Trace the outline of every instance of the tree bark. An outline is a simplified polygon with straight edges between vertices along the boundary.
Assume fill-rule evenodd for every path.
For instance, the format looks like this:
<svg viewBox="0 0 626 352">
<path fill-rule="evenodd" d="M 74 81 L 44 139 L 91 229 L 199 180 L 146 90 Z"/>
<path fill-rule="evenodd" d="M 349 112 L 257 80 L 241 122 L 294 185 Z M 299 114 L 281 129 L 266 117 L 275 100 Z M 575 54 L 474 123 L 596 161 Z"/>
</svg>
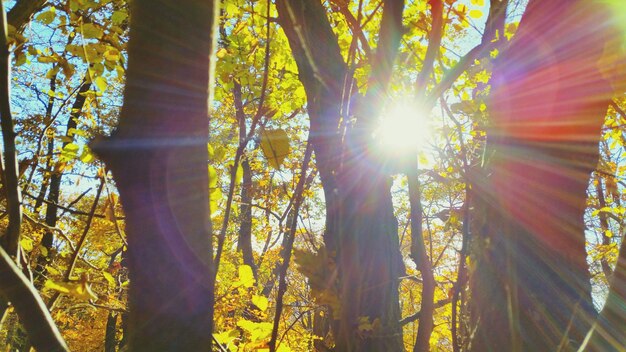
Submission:
<svg viewBox="0 0 626 352">
<path fill-rule="evenodd" d="M 129 349 L 135 351 L 177 350 L 182 351 L 210 350 L 211 342 L 214 288 L 207 166 L 208 158 L 208 100 L 210 96 L 210 68 L 218 1 L 190 0 L 137 0 L 132 3 L 132 17 L 128 55 L 127 84 L 118 128 L 110 137 L 95 141 L 93 147 L 114 174 L 125 211 L 128 241 L 128 266 L 131 285 L 129 295 Z"/>
<path fill-rule="evenodd" d="M 490 178 L 478 185 L 481 204 L 487 213 L 476 247 L 477 266 L 472 275 L 472 318 L 476 328 L 471 351 L 529 350 L 533 351 L 556 350 L 563 342 L 571 348 L 580 345 L 595 315 L 591 298 L 590 277 L 586 261 L 584 213 L 586 206 L 586 191 L 590 175 L 597 165 L 600 131 L 612 93 L 611 85 L 603 77 L 597 65 L 609 36 L 608 26 L 597 26 L 608 21 L 609 17 L 604 8 L 597 2 L 561 0 L 547 2 L 531 0 L 513 42 L 497 61 L 493 71 L 490 105 L 491 127 L 488 133 L 492 158 L 488 161 Z"/>
<path fill-rule="evenodd" d="M 254 259 L 252 244 L 252 170 L 247 155 L 242 155 L 241 162 L 242 169 L 241 200 L 240 211 L 241 217 L 237 247 L 238 251 L 242 251 L 243 260 L 244 264 L 250 266 L 253 272 L 255 279 L 258 277 L 258 271 Z M 243 108 L 241 85 L 236 82 L 233 90 L 234 102 L 239 129 L 239 143 L 246 143 L 247 137 L 246 117 Z"/>
<path fill-rule="evenodd" d="M 117 313 L 112 311 L 108 313 L 107 321 L 105 331 L 105 339 L 104 344 L 105 342 L 104 351 L 107 352 L 115 352 L 117 343 L 116 339 L 117 323 Z"/>
<path fill-rule="evenodd" d="M 402 332 L 399 322 L 400 318 L 398 279 L 404 270 L 400 254 L 396 221 L 391 200 L 389 169 L 385 167 L 368 152 L 367 138 L 371 133 L 370 127 L 377 116 L 384 94 L 399 41 L 396 22 L 402 13 L 403 1 L 385 1 L 383 19 L 379 45 L 381 51 L 374 59 L 376 66 L 370 85 L 380 93 L 367 95 L 368 99 L 350 99 L 348 70 L 322 4 L 318 1 L 305 2 L 289 0 L 277 1 L 279 21 L 287 36 L 299 69 L 300 79 L 306 89 L 311 128 L 311 139 L 326 201 L 326 227 L 324 238 L 326 249 L 336 264 L 338 280 L 331 284 L 339 286 L 341 310 L 333 312 L 332 328 L 337 351 L 403 351 Z M 340 119 L 342 112 L 353 111 L 358 118 L 356 126 L 348 126 L 346 121 Z M 360 330 L 359 324 L 367 321 L 375 326 L 372 332 Z M 344 135 L 344 128 L 351 131 Z"/>
<path fill-rule="evenodd" d="M 432 269 L 432 265 L 427 253 L 422 232 L 422 219 L 421 192 L 419 178 L 417 161 L 407 172 L 407 177 L 409 192 L 411 231 L 411 256 L 422 277 L 422 294 L 421 301 L 420 316 L 416 339 L 413 352 L 425 352 L 430 351 L 430 339 L 434 325 L 433 316 L 435 307 L 434 296 L 436 285 Z"/>
</svg>

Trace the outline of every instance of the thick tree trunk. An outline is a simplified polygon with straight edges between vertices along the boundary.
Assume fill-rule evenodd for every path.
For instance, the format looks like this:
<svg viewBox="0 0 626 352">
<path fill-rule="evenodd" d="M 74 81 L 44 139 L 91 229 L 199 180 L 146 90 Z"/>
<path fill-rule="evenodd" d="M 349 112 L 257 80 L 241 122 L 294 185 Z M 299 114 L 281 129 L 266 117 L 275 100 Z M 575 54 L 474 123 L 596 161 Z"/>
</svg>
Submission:
<svg viewBox="0 0 626 352">
<path fill-rule="evenodd" d="M 403 268 L 398 241 L 397 222 L 393 213 L 390 190 L 391 183 L 388 173 L 367 151 L 366 137 L 380 107 L 376 99 L 355 99 L 361 102 L 351 101 L 348 84 L 351 80 L 323 6 L 319 1 L 304 2 L 283 0 L 277 2 L 279 21 L 287 36 L 299 69 L 300 79 L 307 93 L 308 111 L 311 122 L 311 138 L 326 200 L 326 230 L 324 236 L 326 248 L 337 269 L 335 281 L 330 282 L 338 288 L 340 311 L 332 312 L 334 319 L 331 323 L 337 351 L 403 351 L 402 332 L 399 322 L 400 318 L 398 284 Z M 382 95 L 389 77 L 399 38 L 394 26 L 402 13 L 402 1 L 387 0 L 384 5 L 383 25 L 380 33 L 379 52 L 375 60 L 375 75 L 370 83 L 379 92 L 371 97 Z M 349 122 L 339 119 L 347 110 L 356 111 L 358 128 L 350 127 L 349 135 L 344 135 L 343 130 Z M 373 330 L 363 329 L 367 323 L 373 324 Z"/>
<path fill-rule="evenodd" d="M 367 160 L 362 160 L 344 174 L 337 188 L 340 199 L 340 207 L 326 210 L 333 215 L 334 223 L 330 223 L 327 232 L 332 238 L 327 244 L 335 245 L 337 256 L 336 260 L 339 271 L 341 312 L 336 330 L 336 346 L 339 351 L 403 351 L 401 328 L 399 324 L 400 314 L 398 284 L 403 271 L 398 243 L 397 222 L 393 213 L 390 191 L 391 183 L 387 176 L 370 168 Z M 361 319 L 365 319 L 376 327 L 371 332 L 359 330 Z"/>
<path fill-rule="evenodd" d="M 492 127 L 489 133 L 490 147 L 493 151 L 489 166 L 490 178 L 477 193 L 483 197 L 482 204 L 487 213 L 481 237 L 476 244 L 477 266 L 472 276 L 473 321 L 478 326 L 471 346 L 474 351 L 528 350 L 537 351 L 556 350 L 558 346 L 570 348 L 581 343 L 595 315 L 592 303 L 590 279 L 586 259 L 584 214 L 589 176 L 597 165 L 600 130 L 612 92 L 610 84 L 603 77 L 597 66 L 607 40 L 607 29 L 597 24 L 608 22 L 608 15 L 597 2 L 564 0 L 546 1 L 531 0 L 512 44 L 498 60 L 493 73 L 490 110 Z"/>
<path fill-rule="evenodd" d="M 131 286 L 129 294 L 129 348 L 134 351 L 176 350 L 181 351 L 210 350 L 213 306 L 213 274 L 207 166 L 208 156 L 208 102 L 211 84 L 209 72 L 217 1 L 195 0 L 135 0 L 132 5 L 132 20 L 128 53 L 129 62 L 124 103 L 118 128 L 111 137 L 94 143 L 94 149 L 113 171 L 125 211 L 128 241 L 128 263 Z"/>
</svg>

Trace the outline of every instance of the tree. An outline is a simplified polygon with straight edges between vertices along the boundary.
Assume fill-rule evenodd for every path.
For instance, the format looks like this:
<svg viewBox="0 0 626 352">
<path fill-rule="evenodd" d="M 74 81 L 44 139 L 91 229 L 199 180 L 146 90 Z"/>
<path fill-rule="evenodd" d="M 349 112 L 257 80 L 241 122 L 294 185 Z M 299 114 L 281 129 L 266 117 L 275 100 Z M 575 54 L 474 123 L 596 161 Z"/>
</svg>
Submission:
<svg viewBox="0 0 626 352">
<path fill-rule="evenodd" d="M 472 343 L 472 350 L 553 350 L 580 346 L 595 318 L 585 246 L 585 226 L 583 219 L 586 206 L 586 191 L 591 173 L 597 166 L 600 129 L 613 94 L 610 80 L 617 77 L 604 77 L 597 64 L 615 31 L 610 26 L 599 27 L 594 24 L 608 19 L 607 8 L 597 3 L 587 2 L 556 1 L 550 2 L 530 1 L 517 33 L 511 44 L 497 60 L 493 73 L 490 111 L 491 127 L 488 134 L 493 152 L 489 162 L 489 178 L 479 192 L 487 214 L 481 229 L 483 237 L 478 240 L 478 265 L 473 276 L 472 291 L 473 309 L 476 337 Z M 549 25 L 548 15 L 558 13 L 562 16 L 558 26 Z"/>
<path fill-rule="evenodd" d="M 325 195 L 327 213 L 324 240 L 327 251 L 336 265 L 338 280 L 328 285 L 337 285 L 341 310 L 333 312 L 333 330 L 337 349 L 345 351 L 374 351 L 402 349 L 401 331 L 398 322 L 400 318 L 398 290 L 398 279 L 404 271 L 398 244 L 396 221 L 391 200 L 389 175 L 382 163 L 374 158 L 368 150 L 368 137 L 385 95 L 401 34 L 401 21 L 404 1 L 384 1 L 377 55 L 374 62 L 370 86 L 365 96 L 352 96 L 353 82 L 321 2 L 277 1 L 279 20 L 287 36 L 298 66 L 300 79 L 306 89 L 313 145 Z M 381 326 L 374 336 L 359 337 L 359 323 L 364 320 Z M 347 116 L 356 116 L 358 120 L 353 127 Z M 302 25 L 301 32 L 295 29 Z"/>
<path fill-rule="evenodd" d="M 118 128 L 113 135 L 94 144 L 94 149 L 106 162 L 115 175 L 122 202 L 127 215 L 128 251 L 128 264 L 133 285 L 129 295 L 129 347 L 134 350 L 192 350 L 200 346 L 211 346 L 213 299 L 213 273 L 207 166 L 208 116 L 208 98 L 210 94 L 210 59 L 213 41 L 215 8 L 212 1 L 189 0 L 184 2 L 164 0 L 160 1 L 134 1 L 125 98 Z"/>
</svg>

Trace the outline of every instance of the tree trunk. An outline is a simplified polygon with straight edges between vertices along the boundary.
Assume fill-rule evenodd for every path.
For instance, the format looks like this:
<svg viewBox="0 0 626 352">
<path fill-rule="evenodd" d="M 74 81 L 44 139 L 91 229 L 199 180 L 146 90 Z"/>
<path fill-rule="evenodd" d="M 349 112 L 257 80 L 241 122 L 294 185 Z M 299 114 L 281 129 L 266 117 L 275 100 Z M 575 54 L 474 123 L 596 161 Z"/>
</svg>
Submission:
<svg viewBox="0 0 626 352">
<path fill-rule="evenodd" d="M 385 90 L 399 41 L 396 21 L 401 18 L 403 1 L 385 0 L 378 50 L 370 85 L 379 91 L 367 99 L 350 100 L 349 74 L 323 6 L 318 0 L 306 2 L 283 0 L 277 2 L 279 21 L 287 36 L 299 69 L 299 77 L 306 90 L 311 127 L 310 133 L 326 201 L 326 230 L 324 234 L 326 249 L 336 266 L 336 280 L 330 283 L 338 288 L 340 312 L 332 312 L 334 319 L 331 323 L 337 351 L 403 351 L 402 332 L 399 322 L 400 316 L 398 285 L 403 269 L 398 240 L 397 221 L 393 213 L 390 190 L 391 182 L 387 169 L 367 151 L 366 139 L 370 134 L 371 123 L 377 116 L 381 101 L 374 98 Z M 358 118 L 357 126 L 350 126 L 351 132 L 343 134 L 348 122 L 339 118 L 347 111 L 355 111 Z M 368 323 L 372 324 L 373 330 L 364 329 Z"/>
<path fill-rule="evenodd" d="M 128 241 L 128 263 L 131 286 L 129 294 L 129 349 L 135 351 L 175 350 L 182 351 L 210 350 L 214 293 L 211 229 L 209 214 L 208 171 L 208 100 L 210 96 L 210 65 L 217 1 L 193 0 L 135 0 L 132 5 L 132 19 L 128 52 L 129 59 L 125 97 L 118 128 L 111 137 L 95 142 L 94 149 L 113 171 L 125 211 Z"/>
<path fill-rule="evenodd" d="M 237 246 L 237 250 L 242 252 L 243 260 L 244 264 L 250 266 L 256 280 L 258 277 L 258 271 L 254 259 L 252 244 L 252 170 L 249 163 L 248 156 L 244 154 L 241 159 L 241 164 L 243 173 L 242 177 L 241 192 L 241 202 L 240 209 L 241 219 Z M 247 138 L 246 118 L 243 108 L 241 85 L 235 81 L 233 92 L 234 98 L 234 102 L 239 129 L 239 143 L 245 143 Z"/>
<path fill-rule="evenodd" d="M 600 131 L 612 92 L 609 82 L 604 79 L 597 65 L 608 38 L 608 31 L 597 23 L 608 23 L 608 15 L 597 2 L 557 0 L 551 2 L 531 0 L 512 44 L 497 61 L 493 72 L 490 104 L 491 128 L 488 133 L 492 158 L 489 162 L 490 179 L 478 185 L 483 206 L 487 213 L 479 240 L 476 244 L 477 265 L 472 278 L 472 319 L 477 328 L 470 348 L 474 351 L 545 351 L 580 345 L 595 315 L 592 303 L 590 278 L 586 260 L 584 215 L 589 177 L 597 165 Z"/>
<path fill-rule="evenodd" d="M 108 315 L 107 320 L 105 331 L 105 341 L 104 352 L 115 352 L 117 343 L 116 344 L 117 318 L 117 312 L 110 311 Z"/>
<path fill-rule="evenodd" d="M 55 227 L 58 219 L 58 206 L 60 195 L 60 190 L 63 174 L 63 170 L 54 170 L 54 167 L 49 178 L 48 192 L 45 221 L 46 225 L 51 227 Z M 89 91 L 91 84 L 86 78 L 82 83 L 76 95 L 66 126 L 66 130 L 65 137 L 71 138 L 62 143 L 62 149 L 70 143 L 74 139 L 72 129 L 76 129 L 80 115 L 86 101 L 86 97 L 85 93 Z M 50 260 L 48 257 L 40 256 L 37 259 L 37 265 L 34 279 L 36 287 L 40 288 L 43 284 L 41 280 L 45 272 L 45 266 Z M 47 249 L 49 253 L 52 248 L 54 239 L 54 232 L 47 230 L 42 236 L 41 245 Z M 54 149 L 54 140 L 50 139 L 48 146 L 48 150 L 50 158 Z"/>
</svg>

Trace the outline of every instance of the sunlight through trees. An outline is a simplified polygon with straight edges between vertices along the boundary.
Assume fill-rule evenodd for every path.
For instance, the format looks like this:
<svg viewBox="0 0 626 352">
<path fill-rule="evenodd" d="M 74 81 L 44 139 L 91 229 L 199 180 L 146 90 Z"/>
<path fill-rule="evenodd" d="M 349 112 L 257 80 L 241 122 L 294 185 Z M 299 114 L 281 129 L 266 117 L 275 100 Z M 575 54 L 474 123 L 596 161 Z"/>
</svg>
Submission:
<svg viewBox="0 0 626 352">
<path fill-rule="evenodd" d="M 221 0 L 2 0 L 0 47 L 0 118 L 2 133 L 0 199 L 0 349 L 11 351 L 367 351 L 626 351 L 626 161 L 626 33 L 624 4 L 619 0 Z"/>
</svg>

